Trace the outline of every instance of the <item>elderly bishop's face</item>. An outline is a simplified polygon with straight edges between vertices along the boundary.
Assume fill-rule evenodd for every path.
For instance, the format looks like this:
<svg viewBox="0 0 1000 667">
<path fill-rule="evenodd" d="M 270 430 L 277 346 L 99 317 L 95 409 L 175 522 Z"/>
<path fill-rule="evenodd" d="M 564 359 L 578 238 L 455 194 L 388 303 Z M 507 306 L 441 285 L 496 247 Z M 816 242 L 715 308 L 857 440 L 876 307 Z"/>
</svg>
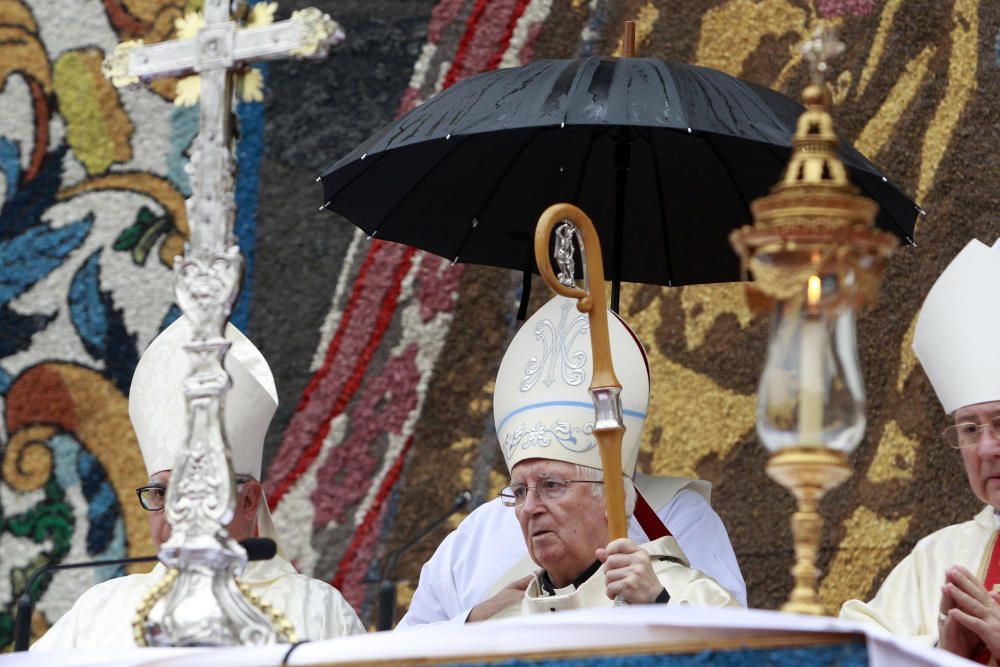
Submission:
<svg viewBox="0 0 1000 667">
<path fill-rule="evenodd" d="M 547 571 L 556 586 L 561 587 L 569 584 L 596 560 L 595 550 L 607 545 L 608 533 L 603 496 L 592 494 L 593 484 L 569 484 L 562 496 L 554 500 L 545 500 L 534 490 L 529 491 L 523 505 L 515 508 L 528 551 L 534 562 Z M 531 488 L 546 480 L 573 480 L 577 468 L 570 463 L 540 459 L 529 459 L 514 465 L 511 476 L 511 485 L 523 483 Z"/>
<path fill-rule="evenodd" d="M 995 432 L 989 425 L 981 429 L 977 445 L 961 448 L 961 454 L 970 485 L 974 493 L 982 500 L 995 508 L 1000 509 L 1000 433 Z M 986 424 L 1000 415 L 1000 401 L 993 401 L 962 407 L 954 413 L 955 424 L 962 423 Z"/>
</svg>

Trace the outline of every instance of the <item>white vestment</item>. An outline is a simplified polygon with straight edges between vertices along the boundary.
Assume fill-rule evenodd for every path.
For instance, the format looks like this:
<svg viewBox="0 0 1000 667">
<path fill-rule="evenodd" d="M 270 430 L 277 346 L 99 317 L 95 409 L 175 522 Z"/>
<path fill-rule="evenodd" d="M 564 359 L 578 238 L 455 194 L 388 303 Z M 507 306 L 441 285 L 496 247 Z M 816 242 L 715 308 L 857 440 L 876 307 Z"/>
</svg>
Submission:
<svg viewBox="0 0 1000 667">
<path fill-rule="evenodd" d="M 987 506 L 973 520 L 946 527 L 920 540 L 911 552 L 890 573 L 873 599 L 867 603 L 857 600 L 848 600 L 839 612 L 842 619 L 876 624 L 894 635 L 907 637 L 929 646 L 938 639 L 938 616 L 946 569 L 954 565 L 962 565 L 981 580 L 985 578 L 987 565 L 997 536 L 997 520 L 993 508 Z"/>
<path fill-rule="evenodd" d="M 443 540 L 433 555 L 422 567 L 419 583 L 407 612 L 397 627 L 402 628 L 443 621 L 464 622 L 472 608 L 490 597 L 503 585 L 528 574 L 538 567 L 527 557 L 527 548 L 513 509 L 504 506 L 498 498 L 480 506 Z M 693 567 L 713 578 L 746 607 L 746 588 L 724 524 L 708 503 L 709 485 L 705 482 L 636 474 L 636 484 L 680 545 Z M 629 521 L 629 537 L 638 544 L 647 543 L 648 539 L 633 516 Z"/>
<path fill-rule="evenodd" d="M 653 571 L 670 596 L 667 604 L 686 604 L 716 607 L 730 606 L 739 607 L 739 602 L 716 582 L 699 571 L 688 566 L 683 553 L 673 537 L 666 536 L 640 546 L 650 554 Z M 492 617 L 494 619 L 574 609 L 610 607 L 615 603 L 607 596 L 604 564 L 578 587 L 571 585 L 555 590 L 553 595 L 544 591 L 541 581 L 542 570 L 535 570 L 532 580 L 521 599 Z"/>
<path fill-rule="evenodd" d="M 249 562 L 240 580 L 256 595 L 269 602 L 291 622 L 299 640 L 318 640 L 366 632 L 354 610 L 337 590 L 328 584 L 299 574 L 287 560 L 277 556 L 269 560 Z M 132 622 L 143 595 L 165 575 L 166 568 L 158 563 L 151 572 L 116 578 L 94 586 L 84 593 L 67 613 L 60 618 L 42 637 L 31 646 L 31 650 L 58 650 L 76 648 L 110 648 L 134 646 Z"/>
</svg>

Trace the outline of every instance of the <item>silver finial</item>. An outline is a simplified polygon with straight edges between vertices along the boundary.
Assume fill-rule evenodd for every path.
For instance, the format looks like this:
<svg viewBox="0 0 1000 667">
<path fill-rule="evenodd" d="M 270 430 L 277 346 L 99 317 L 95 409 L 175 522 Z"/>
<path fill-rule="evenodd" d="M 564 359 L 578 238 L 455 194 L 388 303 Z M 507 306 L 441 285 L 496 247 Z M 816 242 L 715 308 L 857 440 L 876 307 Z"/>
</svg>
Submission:
<svg viewBox="0 0 1000 667">
<path fill-rule="evenodd" d="M 809 63 L 812 83 L 816 85 L 822 85 L 829 67 L 828 62 L 845 50 L 845 44 L 838 39 L 834 30 L 824 23 L 816 29 L 811 38 L 806 41 L 801 48 L 805 60 Z"/>
</svg>

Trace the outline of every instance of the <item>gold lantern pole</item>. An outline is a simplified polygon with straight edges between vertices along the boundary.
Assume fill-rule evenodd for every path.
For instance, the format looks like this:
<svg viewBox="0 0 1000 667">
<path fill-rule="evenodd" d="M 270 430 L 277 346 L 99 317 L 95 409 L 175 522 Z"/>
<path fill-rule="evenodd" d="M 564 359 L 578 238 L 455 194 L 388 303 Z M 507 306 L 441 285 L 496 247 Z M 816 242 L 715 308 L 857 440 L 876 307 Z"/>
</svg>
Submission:
<svg viewBox="0 0 1000 667">
<path fill-rule="evenodd" d="M 812 67 L 813 82 L 802 93 L 806 109 L 799 119 L 793 142 L 793 153 L 783 177 L 770 194 L 751 204 L 755 223 L 734 231 L 729 238 L 745 269 L 755 280 L 746 288 L 751 302 L 772 304 L 776 308 L 775 323 L 791 322 L 794 335 L 780 335 L 774 330 L 758 398 L 758 433 L 772 453 L 766 473 L 796 496 L 798 507 L 792 518 L 796 563 L 792 570 L 795 586 L 783 611 L 817 615 L 826 613 L 817 593 L 819 571 L 815 564 L 824 524 L 817 507 L 823 495 L 852 475 L 847 453 L 857 445 L 864 428 L 863 388 L 856 364 L 849 374 L 855 385 L 852 409 L 859 412 L 849 430 L 831 412 L 843 406 L 830 399 L 833 391 L 844 393 L 843 378 L 836 378 L 838 362 L 856 363 L 853 310 L 876 292 L 881 267 L 898 242 L 893 235 L 873 228 L 878 204 L 857 194 L 837 153 L 838 141 L 829 112 L 830 95 L 824 80 L 828 60 L 844 48 L 826 28 L 819 29 L 803 50 Z M 851 350 L 828 342 L 843 329 L 827 324 L 846 313 Z M 782 360 L 786 365 L 769 377 L 768 370 Z"/>
</svg>

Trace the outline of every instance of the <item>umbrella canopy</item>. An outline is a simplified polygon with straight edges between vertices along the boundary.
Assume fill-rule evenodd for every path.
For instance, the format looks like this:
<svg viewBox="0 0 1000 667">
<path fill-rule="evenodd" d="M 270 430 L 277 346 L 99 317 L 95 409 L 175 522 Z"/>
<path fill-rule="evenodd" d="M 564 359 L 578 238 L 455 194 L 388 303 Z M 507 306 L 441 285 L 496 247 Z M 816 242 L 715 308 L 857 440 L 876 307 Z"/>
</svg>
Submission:
<svg viewBox="0 0 1000 667">
<path fill-rule="evenodd" d="M 415 246 L 452 260 L 524 270 L 533 269 L 532 234 L 540 214 L 553 202 L 571 202 L 587 212 L 599 229 L 608 278 L 667 286 L 740 280 L 739 263 L 727 240 L 730 230 L 751 222 L 750 201 L 767 193 L 787 165 L 795 124 L 804 107 L 786 96 L 711 69 L 646 58 L 592 58 L 539 61 L 522 67 L 493 71 L 463 80 L 384 128 L 322 173 L 325 205 L 376 237 Z M 910 243 L 918 208 L 856 150 L 844 144 L 839 154 L 861 192 L 881 204 L 878 225 Z"/>
</svg>

